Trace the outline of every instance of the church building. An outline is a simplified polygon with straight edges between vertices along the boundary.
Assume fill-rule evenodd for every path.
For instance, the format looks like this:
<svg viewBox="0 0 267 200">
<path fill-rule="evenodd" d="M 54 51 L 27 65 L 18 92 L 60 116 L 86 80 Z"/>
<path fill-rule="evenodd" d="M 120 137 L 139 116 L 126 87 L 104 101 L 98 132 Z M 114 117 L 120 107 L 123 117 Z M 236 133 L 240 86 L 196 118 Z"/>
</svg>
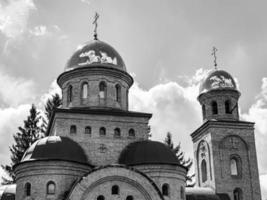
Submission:
<svg viewBox="0 0 267 200">
<path fill-rule="evenodd" d="M 26 200 L 187 200 L 261 200 L 259 179 L 254 134 L 254 123 L 240 120 L 238 102 L 240 95 L 233 77 L 226 71 L 215 69 L 209 73 L 201 85 L 198 100 L 202 108 L 203 124 L 191 134 L 193 143 L 196 183 L 195 187 L 186 187 L 186 176 L 188 169 L 181 165 L 173 152 L 165 144 L 149 139 L 150 130 L 148 123 L 153 114 L 128 111 L 128 94 L 134 80 L 127 71 L 126 66 L 121 56 L 113 47 L 97 38 L 96 33 L 94 39 L 76 50 L 68 61 L 64 70 L 58 77 L 57 82 L 62 90 L 62 106 L 54 110 L 53 114 L 48 126 L 48 136 L 37 141 L 27 150 L 19 164 L 15 166 L 16 185 L 4 186 L 0 190 L 0 197 L 7 199 Z"/>
</svg>

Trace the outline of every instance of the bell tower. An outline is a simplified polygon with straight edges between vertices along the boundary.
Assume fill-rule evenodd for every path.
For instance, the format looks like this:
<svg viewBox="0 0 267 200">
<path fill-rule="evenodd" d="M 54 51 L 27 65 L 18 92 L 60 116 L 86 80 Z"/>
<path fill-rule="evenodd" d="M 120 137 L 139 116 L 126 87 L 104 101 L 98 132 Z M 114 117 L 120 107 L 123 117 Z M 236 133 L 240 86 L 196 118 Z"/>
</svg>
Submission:
<svg viewBox="0 0 267 200">
<path fill-rule="evenodd" d="M 261 200 L 258 169 L 254 133 L 254 123 L 239 120 L 238 101 L 240 95 L 235 82 L 231 75 L 227 71 L 215 69 L 211 71 L 201 84 L 198 100 L 202 107 L 203 123 L 200 127 L 191 134 L 194 148 L 194 156 L 196 171 L 196 183 L 198 187 L 209 187 L 214 189 L 217 194 L 227 193 L 232 200 Z"/>
</svg>

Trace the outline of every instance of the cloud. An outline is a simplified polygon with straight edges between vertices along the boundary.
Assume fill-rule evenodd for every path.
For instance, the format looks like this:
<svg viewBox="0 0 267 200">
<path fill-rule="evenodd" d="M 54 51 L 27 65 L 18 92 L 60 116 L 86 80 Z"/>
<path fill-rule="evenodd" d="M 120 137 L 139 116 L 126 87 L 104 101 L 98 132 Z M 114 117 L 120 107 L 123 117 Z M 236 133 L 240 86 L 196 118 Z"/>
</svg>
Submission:
<svg viewBox="0 0 267 200">
<path fill-rule="evenodd" d="M 48 92 L 47 92 L 41 96 L 40 100 L 41 100 L 38 106 L 38 107 L 43 108 L 45 105 L 48 99 L 50 98 L 57 93 L 58 94 L 61 96 L 61 89 L 58 85 L 56 80 L 54 80 L 51 84 L 48 90 Z"/>
<path fill-rule="evenodd" d="M 10 106 L 17 106 L 20 104 L 35 100 L 34 99 L 34 95 L 35 91 L 34 83 L 32 80 L 28 80 L 18 77 L 14 77 L 9 75 L 1 70 L 0 71 L 0 86 L 1 84 L 0 91 L 0 107 L 4 105 L 9 107 Z"/>
<path fill-rule="evenodd" d="M 27 22 L 30 15 L 30 12 L 36 8 L 32 0 L 10 0 L 5 6 L 4 3 L 0 3 L 0 31 L 8 37 L 10 38 L 14 38 L 23 33 L 25 30 L 27 26 Z"/>
</svg>

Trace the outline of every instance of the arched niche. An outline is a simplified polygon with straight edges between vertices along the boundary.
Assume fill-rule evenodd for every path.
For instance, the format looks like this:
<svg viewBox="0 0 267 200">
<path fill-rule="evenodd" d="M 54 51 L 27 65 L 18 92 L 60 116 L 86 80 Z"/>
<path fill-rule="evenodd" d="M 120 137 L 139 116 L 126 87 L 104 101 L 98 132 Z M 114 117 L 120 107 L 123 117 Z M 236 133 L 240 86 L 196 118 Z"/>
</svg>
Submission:
<svg viewBox="0 0 267 200">
<path fill-rule="evenodd" d="M 198 144 L 197 151 L 197 173 L 199 182 L 199 186 L 201 186 L 207 182 L 207 181 L 212 180 L 212 171 L 211 160 L 211 156 L 209 144 L 205 140 L 201 140 Z M 205 171 L 205 175 L 204 173 Z"/>
<path fill-rule="evenodd" d="M 225 137 L 220 141 L 219 146 L 220 159 L 221 173 L 223 177 L 227 177 L 235 179 L 236 178 L 242 178 L 245 176 L 250 177 L 250 172 L 249 151 L 249 147 L 245 140 L 241 137 L 238 135 L 233 135 L 233 134 Z M 248 173 L 243 173 L 243 172 L 247 172 Z"/>
</svg>

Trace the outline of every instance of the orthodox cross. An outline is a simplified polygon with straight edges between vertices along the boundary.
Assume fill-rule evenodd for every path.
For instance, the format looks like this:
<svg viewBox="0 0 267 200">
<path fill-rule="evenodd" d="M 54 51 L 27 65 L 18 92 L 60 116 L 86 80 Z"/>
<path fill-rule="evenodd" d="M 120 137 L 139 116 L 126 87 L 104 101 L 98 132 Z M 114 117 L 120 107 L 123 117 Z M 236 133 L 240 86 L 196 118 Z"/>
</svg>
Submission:
<svg viewBox="0 0 267 200">
<path fill-rule="evenodd" d="M 95 25 L 94 32 L 94 39 L 97 40 L 97 28 L 98 24 L 97 21 L 99 17 L 99 15 L 96 11 L 93 23 Z"/>
<path fill-rule="evenodd" d="M 215 47 L 213 47 L 212 52 L 212 54 L 210 55 L 214 56 L 214 64 L 216 70 L 217 68 L 217 61 L 216 52 L 219 50 Z"/>
<path fill-rule="evenodd" d="M 100 147 L 97 149 L 99 149 L 101 153 L 105 153 L 107 150 L 107 146 L 106 148 L 105 144 L 100 144 Z"/>
<path fill-rule="evenodd" d="M 230 138 L 231 148 L 234 149 L 238 149 L 238 142 L 236 138 L 232 137 Z"/>
</svg>

